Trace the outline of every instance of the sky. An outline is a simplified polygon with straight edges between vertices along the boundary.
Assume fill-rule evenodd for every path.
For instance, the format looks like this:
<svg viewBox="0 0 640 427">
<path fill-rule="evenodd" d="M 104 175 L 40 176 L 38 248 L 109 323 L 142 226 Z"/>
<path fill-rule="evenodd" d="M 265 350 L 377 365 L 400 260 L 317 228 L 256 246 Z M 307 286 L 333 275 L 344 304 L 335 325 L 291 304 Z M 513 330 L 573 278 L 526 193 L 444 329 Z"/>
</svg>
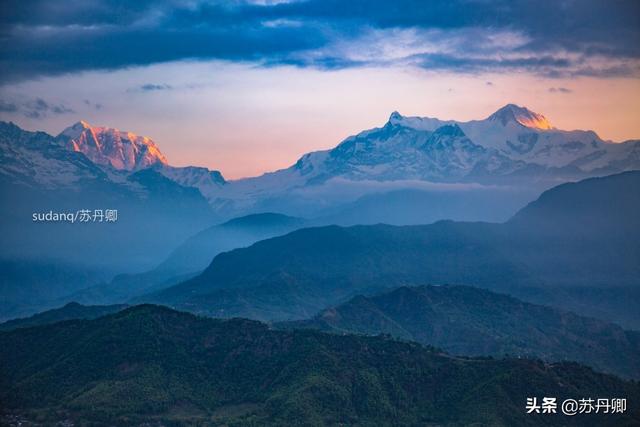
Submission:
<svg viewBox="0 0 640 427">
<path fill-rule="evenodd" d="M 291 165 L 305 152 L 333 147 L 347 136 L 385 123 L 391 112 L 458 120 L 483 119 L 506 103 L 516 103 L 543 114 L 559 129 L 594 129 L 602 138 L 617 141 L 640 138 L 640 1 L 570 0 L 548 2 L 493 0 L 376 1 L 372 0 L 226 1 L 175 0 L 130 2 L 123 0 L 4 0 L 0 5 L 0 119 L 14 122 L 24 128 L 56 134 L 81 118 L 94 125 L 114 127 L 152 137 L 173 165 L 200 165 L 221 171 L 229 179 L 252 176 Z"/>
</svg>

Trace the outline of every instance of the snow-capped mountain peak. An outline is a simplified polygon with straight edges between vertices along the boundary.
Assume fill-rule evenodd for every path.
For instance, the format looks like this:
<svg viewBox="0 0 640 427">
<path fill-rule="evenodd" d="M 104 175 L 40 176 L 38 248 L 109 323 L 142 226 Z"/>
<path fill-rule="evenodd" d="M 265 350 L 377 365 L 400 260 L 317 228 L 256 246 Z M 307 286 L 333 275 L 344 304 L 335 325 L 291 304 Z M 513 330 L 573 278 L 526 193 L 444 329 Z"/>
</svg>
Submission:
<svg viewBox="0 0 640 427">
<path fill-rule="evenodd" d="M 510 123 L 517 123 L 525 127 L 543 130 L 553 129 L 553 127 L 546 117 L 540 114 L 534 112 L 524 107 L 513 104 L 507 104 L 488 117 L 488 121 L 500 122 L 503 126 L 507 126 Z"/>
<path fill-rule="evenodd" d="M 418 130 L 429 131 L 433 131 L 439 127 L 454 122 L 448 121 L 443 121 L 435 118 L 427 117 L 422 117 L 404 116 L 397 111 L 393 111 L 388 120 L 388 124 L 394 126 L 401 126 Z"/>
<path fill-rule="evenodd" d="M 402 120 L 403 118 L 403 116 L 397 111 L 393 111 L 390 116 L 389 118 L 389 122 L 392 123 L 398 122 Z"/>
<path fill-rule="evenodd" d="M 60 132 L 57 138 L 67 149 L 85 154 L 94 163 L 105 166 L 110 166 L 119 170 L 139 170 L 155 164 L 168 164 L 167 160 L 151 138 L 137 135 L 131 132 L 126 132 L 113 128 L 92 126 L 87 121 L 80 121 Z"/>
<path fill-rule="evenodd" d="M 83 120 L 81 120 L 63 130 L 59 135 L 59 137 L 65 137 L 73 139 L 79 138 L 82 133 L 86 130 L 91 129 L 91 125 L 87 122 Z"/>
</svg>

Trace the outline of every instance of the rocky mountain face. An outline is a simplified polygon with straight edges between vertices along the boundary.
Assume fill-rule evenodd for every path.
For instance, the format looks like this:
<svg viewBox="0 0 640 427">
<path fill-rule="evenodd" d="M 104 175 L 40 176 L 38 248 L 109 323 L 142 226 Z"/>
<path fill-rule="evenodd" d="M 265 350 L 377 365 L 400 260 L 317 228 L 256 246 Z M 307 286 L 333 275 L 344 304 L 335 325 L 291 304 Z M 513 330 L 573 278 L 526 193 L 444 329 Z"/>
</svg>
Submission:
<svg viewBox="0 0 640 427">
<path fill-rule="evenodd" d="M 16 185 L 49 189 L 66 188 L 83 182 L 96 181 L 104 181 L 108 179 L 108 174 L 100 167 L 83 154 L 65 149 L 57 143 L 55 138 L 43 132 L 27 132 L 12 123 L 0 122 L 0 178 L 5 182 Z"/>
<path fill-rule="evenodd" d="M 149 168 L 182 186 L 197 188 L 205 198 L 212 194 L 212 190 L 226 183 L 220 172 L 201 167 L 177 167 L 171 166 L 156 144 L 150 138 L 112 128 L 92 126 L 83 120 L 66 129 L 55 137 L 42 132 L 27 132 L 12 123 L 0 123 L 0 154 L 3 160 L 0 170 L 0 175 L 10 182 L 23 184 L 34 187 L 57 189 L 77 189 L 77 185 L 91 185 L 88 181 L 98 179 L 112 184 L 132 186 L 128 177 L 137 172 Z M 135 192 L 140 188 L 132 188 Z"/>
<path fill-rule="evenodd" d="M 111 167 L 118 170 L 125 170 L 129 171 L 142 169 L 158 163 L 167 165 L 167 160 L 156 145 L 150 138 L 137 135 L 131 132 L 124 132 L 117 129 L 105 127 L 94 127 L 84 121 L 80 121 L 60 133 L 57 138 L 67 150 L 83 153 L 94 163 Z"/>
</svg>

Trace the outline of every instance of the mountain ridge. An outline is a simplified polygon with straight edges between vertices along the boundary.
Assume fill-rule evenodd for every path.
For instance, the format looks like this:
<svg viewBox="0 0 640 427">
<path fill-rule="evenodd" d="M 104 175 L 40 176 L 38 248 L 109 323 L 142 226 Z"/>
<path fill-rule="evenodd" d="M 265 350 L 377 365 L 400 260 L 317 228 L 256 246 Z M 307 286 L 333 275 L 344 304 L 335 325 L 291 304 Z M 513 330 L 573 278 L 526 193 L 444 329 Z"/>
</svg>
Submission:
<svg viewBox="0 0 640 427">
<path fill-rule="evenodd" d="M 0 333 L 0 402 L 14 414 L 53 425 L 61 421 L 98 425 L 138 425 L 151 421 L 164 424 L 263 425 L 397 425 L 539 425 L 542 415 L 526 415 L 525 407 L 527 396 L 554 396 L 560 400 L 588 396 L 625 396 L 630 406 L 626 414 L 579 414 L 574 417 L 550 416 L 543 419 L 549 425 L 577 426 L 596 421 L 602 426 L 637 422 L 639 415 L 634 404 L 640 396 L 639 386 L 574 363 L 548 363 L 524 359 L 470 359 L 450 356 L 436 349 L 379 337 L 340 336 L 310 331 L 277 331 L 262 323 L 242 319 L 222 320 L 202 318 L 156 305 L 137 306 L 94 320 L 79 320 Z M 484 393 L 474 392 L 481 383 Z"/>
<path fill-rule="evenodd" d="M 358 333 L 371 335 L 386 334 L 440 348 L 454 355 L 504 357 L 534 357 L 549 361 L 572 360 L 591 366 L 598 370 L 629 378 L 640 379 L 640 333 L 623 330 L 618 326 L 547 307 L 526 303 L 509 296 L 474 287 L 444 285 L 436 286 L 401 287 L 371 296 L 358 296 L 340 305 L 324 310 L 309 320 L 286 323 L 276 326 L 288 328 L 311 328 L 338 333 Z"/>
<path fill-rule="evenodd" d="M 147 137 L 138 135 L 132 132 L 121 131 L 114 128 L 93 126 L 82 120 L 63 130 L 56 138 L 69 150 L 83 153 L 92 161 L 97 164 L 112 167 L 118 170 L 134 171 L 148 167 L 158 163 L 167 165 L 168 161 L 158 148 L 154 141 Z"/>
<path fill-rule="evenodd" d="M 543 194 L 539 199 L 548 208 L 542 209 L 534 202 L 520 212 L 533 212 L 502 224 L 443 221 L 428 225 L 401 226 L 379 225 L 345 227 L 331 226 L 307 228 L 218 255 L 199 276 L 141 299 L 213 316 L 255 316 L 260 320 L 290 320 L 304 318 L 328 305 L 334 305 L 355 295 L 403 285 L 438 284 L 467 284 L 486 288 L 537 301 L 547 298 L 549 304 L 562 307 L 573 300 L 563 297 L 565 291 L 599 288 L 615 292 L 615 287 L 636 288 L 640 265 L 639 225 L 640 199 L 633 196 L 640 186 L 640 170 L 602 178 L 591 178 L 575 184 L 567 184 Z M 639 326 L 637 315 L 632 315 L 633 300 L 629 300 L 618 309 L 621 314 L 608 313 L 609 320 L 622 318 Z M 580 314 L 590 315 L 599 302 L 592 301 L 584 307 L 570 307 Z M 583 214 L 573 217 L 564 213 L 572 211 L 574 204 Z M 538 217 L 540 212 L 558 212 L 557 216 Z M 541 221 L 546 225 L 542 228 L 536 225 Z"/>
<path fill-rule="evenodd" d="M 196 166 L 172 167 L 151 139 L 112 128 L 94 127 L 82 121 L 62 132 L 56 139 L 68 150 L 83 153 L 98 166 L 129 172 L 150 166 L 181 185 L 197 188 L 221 216 L 228 218 L 263 211 L 278 211 L 292 215 L 305 216 L 317 209 L 311 200 L 312 193 L 321 205 L 341 204 L 332 188 L 350 185 L 356 197 L 378 191 L 368 183 L 396 183 L 397 188 L 416 188 L 416 182 L 473 184 L 483 186 L 523 185 L 532 182 L 543 189 L 561 182 L 640 169 L 640 141 L 633 140 L 616 143 L 602 140 L 595 132 L 578 130 L 567 131 L 554 128 L 543 115 L 513 104 L 507 104 L 484 119 L 465 122 L 424 117 L 406 117 L 394 111 L 384 126 L 367 130 L 346 138 L 332 149 L 312 152 L 303 155 L 290 167 L 258 176 L 226 181 L 220 172 Z M 307 211 L 301 210 L 300 204 L 308 205 Z M 355 196 L 344 196 L 353 201 Z"/>
</svg>

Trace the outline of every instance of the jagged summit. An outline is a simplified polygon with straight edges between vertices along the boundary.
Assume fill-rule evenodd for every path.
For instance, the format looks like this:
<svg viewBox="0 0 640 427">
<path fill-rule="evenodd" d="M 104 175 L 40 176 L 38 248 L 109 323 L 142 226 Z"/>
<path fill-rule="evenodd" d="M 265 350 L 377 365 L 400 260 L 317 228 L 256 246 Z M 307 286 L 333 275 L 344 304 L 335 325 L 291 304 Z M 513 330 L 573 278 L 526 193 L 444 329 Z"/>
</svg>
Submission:
<svg viewBox="0 0 640 427">
<path fill-rule="evenodd" d="M 392 122 L 396 120 L 400 120 L 404 117 L 397 111 L 393 111 L 390 116 L 389 119 L 390 122 Z"/>
<path fill-rule="evenodd" d="M 400 126 L 419 130 L 432 131 L 445 124 L 451 123 L 448 121 L 443 121 L 435 118 L 410 116 L 404 116 L 397 111 L 393 111 L 390 115 L 387 124 L 393 126 Z"/>
<path fill-rule="evenodd" d="M 488 117 L 487 120 L 500 122 L 504 127 L 510 123 L 517 123 L 526 127 L 544 130 L 553 129 L 553 127 L 546 117 L 540 114 L 534 112 L 524 107 L 513 104 L 507 104 Z"/>
<path fill-rule="evenodd" d="M 110 166 L 119 170 L 136 170 L 157 164 L 168 164 L 167 160 L 156 145 L 150 138 L 112 128 L 91 126 L 88 122 L 82 120 L 60 132 L 58 138 L 67 149 L 85 154 L 93 162 L 102 165 Z"/>
<path fill-rule="evenodd" d="M 434 132 L 435 135 L 443 135 L 454 137 L 465 137 L 465 134 L 458 124 L 452 123 L 454 124 L 446 124 L 436 129 Z"/>
<path fill-rule="evenodd" d="M 504 127 L 513 124 L 533 129 L 544 130 L 550 130 L 554 129 L 550 122 L 542 115 L 515 104 L 507 104 L 501 108 L 484 120 L 476 120 L 469 122 L 460 122 L 452 120 L 444 120 L 428 117 L 422 117 L 404 116 L 397 111 L 392 112 L 389 118 L 388 123 L 392 125 L 398 125 L 412 128 L 419 130 L 433 131 L 443 125 L 455 123 L 461 124 L 478 122 L 490 124 L 495 123 L 500 124 Z"/>
</svg>

